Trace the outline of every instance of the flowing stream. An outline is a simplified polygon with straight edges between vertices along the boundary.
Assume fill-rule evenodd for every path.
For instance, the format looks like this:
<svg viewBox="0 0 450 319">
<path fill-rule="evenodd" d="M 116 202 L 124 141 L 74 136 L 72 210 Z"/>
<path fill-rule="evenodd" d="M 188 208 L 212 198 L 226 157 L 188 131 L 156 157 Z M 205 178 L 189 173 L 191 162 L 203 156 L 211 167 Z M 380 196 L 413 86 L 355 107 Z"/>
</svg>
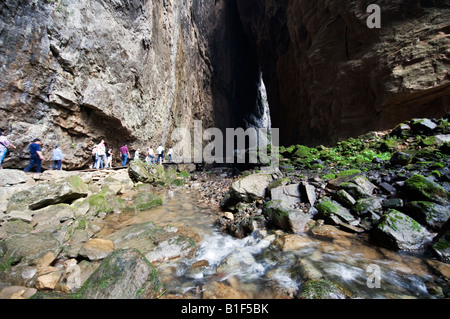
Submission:
<svg viewBox="0 0 450 319">
<path fill-rule="evenodd" d="M 300 235 L 306 244 L 293 249 L 280 249 L 276 244 L 278 235 L 266 230 L 258 230 L 245 239 L 237 239 L 218 230 L 214 225 L 219 210 L 201 201 L 194 190 L 177 189 L 162 192 L 163 206 L 144 212 L 122 214 L 111 217 L 107 224 L 111 232 L 127 226 L 150 221 L 161 227 L 171 225 L 176 227 L 196 240 L 198 249 L 195 257 L 175 260 L 157 266 L 165 285 L 167 295 L 198 299 L 205 286 L 215 280 L 230 286 L 246 298 L 286 298 L 295 297 L 305 280 L 305 272 L 310 278 L 327 279 L 343 287 L 352 298 L 432 298 L 426 287 L 426 283 L 437 279 L 422 256 L 396 252 L 368 244 L 361 238 L 356 235 L 341 236 L 335 238 Z"/>
</svg>

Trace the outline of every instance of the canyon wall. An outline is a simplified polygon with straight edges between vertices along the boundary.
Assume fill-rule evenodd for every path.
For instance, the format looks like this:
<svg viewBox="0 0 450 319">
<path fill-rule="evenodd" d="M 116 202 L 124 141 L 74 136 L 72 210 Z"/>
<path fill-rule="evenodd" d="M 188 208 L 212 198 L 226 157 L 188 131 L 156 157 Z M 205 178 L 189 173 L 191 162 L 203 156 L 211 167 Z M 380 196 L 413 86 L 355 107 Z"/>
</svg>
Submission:
<svg viewBox="0 0 450 319">
<path fill-rule="evenodd" d="M 322 0 L 313 1 L 285 0 L 237 0 L 240 16 L 247 35 L 255 46 L 267 89 L 273 126 L 281 129 L 281 144 L 288 145 L 300 143 L 315 145 L 323 143 L 331 144 L 341 139 L 378 129 L 387 129 L 407 119 L 415 117 L 438 117 L 450 111 L 450 1 L 416 0 L 344 1 Z M 371 13 L 366 10 L 373 2 L 381 7 L 381 28 L 369 29 L 366 23 Z"/>
<path fill-rule="evenodd" d="M 28 159 L 28 145 L 33 138 L 43 139 L 46 159 L 44 166 L 49 167 L 53 145 L 60 144 L 66 156 L 65 169 L 89 167 L 91 148 L 102 139 L 115 149 L 116 165 L 118 158 L 118 148 L 126 141 L 132 150 L 162 143 L 170 147 L 173 129 L 180 127 L 192 130 L 195 120 L 201 120 L 203 128 L 256 127 L 268 124 L 265 106 L 269 101 L 272 125 L 280 130 L 282 144 L 328 144 L 372 130 L 389 128 L 406 119 L 423 116 L 436 117 L 449 112 L 450 98 L 449 54 L 450 8 L 448 0 L 380 0 L 382 28 L 370 30 L 365 23 L 369 15 L 366 10 L 371 1 L 233 0 L 5 0 L 0 3 L 0 127 L 5 128 L 10 139 L 17 147 L 6 161 L 6 167 L 24 167 Z M 267 89 L 267 99 L 263 88 L 263 81 Z"/>
<path fill-rule="evenodd" d="M 102 139 L 115 149 L 115 158 L 118 159 L 118 148 L 126 141 L 133 150 L 151 145 L 155 148 L 162 142 L 167 148 L 171 143 L 171 133 L 175 127 L 192 127 L 194 120 L 202 120 L 204 127 L 214 126 L 216 111 L 213 107 L 212 80 L 213 67 L 208 56 L 210 34 L 215 31 L 214 23 L 220 23 L 221 10 L 216 10 L 214 2 L 197 0 L 174 0 L 156 1 L 134 0 L 58 0 L 54 1 L 42 0 L 5 0 L 0 5 L 0 107 L 1 111 L 0 126 L 7 129 L 9 138 L 18 148 L 7 161 L 7 165 L 20 167 L 26 164 L 28 153 L 28 144 L 34 138 L 42 138 L 48 166 L 53 145 L 60 144 L 67 158 L 65 169 L 87 167 L 90 163 L 91 148 Z M 219 116 L 227 108 L 216 103 Z"/>
</svg>

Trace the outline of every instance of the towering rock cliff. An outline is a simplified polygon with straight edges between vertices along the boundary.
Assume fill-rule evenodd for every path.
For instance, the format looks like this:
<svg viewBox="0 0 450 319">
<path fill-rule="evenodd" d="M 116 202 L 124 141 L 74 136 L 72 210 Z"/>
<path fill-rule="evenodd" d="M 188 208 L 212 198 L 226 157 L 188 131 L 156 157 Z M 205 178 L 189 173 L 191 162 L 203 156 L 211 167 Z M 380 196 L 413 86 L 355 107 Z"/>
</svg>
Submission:
<svg viewBox="0 0 450 319">
<path fill-rule="evenodd" d="M 9 130 L 10 138 L 18 147 L 9 164 L 18 166 L 23 165 L 27 155 L 27 146 L 32 138 L 39 137 L 44 141 L 48 160 L 51 147 L 59 142 L 68 159 L 66 169 L 89 165 L 90 148 L 102 138 L 117 151 L 123 142 L 127 142 L 135 148 L 151 145 L 156 148 L 160 142 L 169 144 L 172 128 L 181 126 L 190 128 L 194 120 L 202 120 L 205 127 L 213 125 L 215 114 L 212 101 L 211 84 L 213 70 L 207 54 L 210 36 L 214 29 L 209 21 L 216 12 L 206 5 L 207 1 L 189 0 L 185 1 L 101 0 L 85 1 L 73 0 L 7 0 L 0 3 L 0 90 L 1 126 Z M 204 24 L 201 31 L 196 24 Z"/>
<path fill-rule="evenodd" d="M 59 143 L 67 158 L 65 169 L 84 167 L 90 164 L 90 149 L 102 138 L 117 151 L 124 141 L 134 149 L 162 143 L 168 146 L 172 143 L 171 134 L 176 127 L 192 129 L 195 120 L 201 120 L 204 127 L 247 127 L 267 125 L 265 82 L 273 126 L 281 129 L 282 144 L 304 143 L 311 144 L 328 143 L 373 129 L 386 128 L 413 116 L 437 116 L 449 111 L 449 44 L 450 16 L 449 1 L 415 0 L 377 1 L 382 10 L 382 29 L 369 29 L 366 25 L 368 1 L 236 0 L 5 0 L 0 3 L 0 127 L 7 129 L 10 139 L 18 148 L 7 161 L 7 167 L 23 167 L 27 160 L 29 143 L 35 136 L 44 140 L 46 159 L 51 160 L 50 150 Z"/>
<path fill-rule="evenodd" d="M 341 138 L 353 136 L 375 129 L 387 129 L 407 119 L 423 116 L 436 117 L 450 111 L 450 1 L 417 0 L 343 1 L 324 0 L 312 1 L 290 0 L 236 0 L 245 31 L 255 46 L 267 88 L 273 126 L 281 128 L 281 144 L 305 144 L 333 143 Z M 373 3 L 381 7 L 381 29 L 369 29 L 366 23 L 371 12 L 367 13 L 368 6 Z"/>
</svg>

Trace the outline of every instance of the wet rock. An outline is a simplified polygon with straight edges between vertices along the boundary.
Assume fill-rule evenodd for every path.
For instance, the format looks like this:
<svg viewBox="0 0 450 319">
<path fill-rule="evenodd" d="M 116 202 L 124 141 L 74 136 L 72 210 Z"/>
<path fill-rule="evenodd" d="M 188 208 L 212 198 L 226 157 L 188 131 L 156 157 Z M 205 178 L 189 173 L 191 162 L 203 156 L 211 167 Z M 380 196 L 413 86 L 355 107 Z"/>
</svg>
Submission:
<svg viewBox="0 0 450 319">
<path fill-rule="evenodd" d="M 348 208 L 351 208 L 356 202 L 356 201 L 349 193 L 342 189 L 339 189 L 333 197 L 336 201 Z"/>
<path fill-rule="evenodd" d="M 82 247 L 79 252 L 79 256 L 87 258 L 91 261 L 97 261 L 103 259 L 113 252 L 115 247 L 112 241 L 99 238 L 94 238 L 96 239 L 91 239 L 86 242 Z"/>
<path fill-rule="evenodd" d="M 247 267 L 252 265 L 256 263 L 254 256 L 249 252 L 244 249 L 239 249 L 238 249 L 223 259 L 219 266 L 217 268 L 217 273 L 226 274 L 234 274 L 232 273 L 238 274 L 242 267 Z"/>
<path fill-rule="evenodd" d="M 134 160 L 129 163 L 128 173 L 131 180 L 136 183 L 139 182 L 151 184 L 156 186 L 161 185 L 165 185 L 166 179 L 165 172 L 163 166 L 159 165 L 151 165 L 142 161 L 138 160 Z"/>
<path fill-rule="evenodd" d="M 417 174 L 407 179 L 404 185 L 405 191 L 408 197 L 412 198 L 414 200 L 418 200 L 431 201 L 440 204 L 445 205 L 448 201 L 450 196 L 448 191 L 446 191 L 443 187 L 419 174 Z"/>
<path fill-rule="evenodd" d="M 368 180 L 365 176 L 359 175 L 352 178 L 347 182 L 340 184 L 340 188 L 341 188 L 345 190 L 356 199 L 363 198 L 365 198 L 373 196 L 373 192 L 376 187 L 375 185 Z"/>
<path fill-rule="evenodd" d="M 411 163 L 413 158 L 413 156 L 407 153 L 403 152 L 395 152 L 392 156 L 390 160 L 390 164 L 394 166 L 396 165 L 405 166 Z"/>
<path fill-rule="evenodd" d="M 264 199 L 266 194 L 266 189 L 270 183 L 274 180 L 273 176 L 270 174 L 253 174 L 242 178 L 236 181 L 231 185 L 230 190 L 230 194 L 231 198 L 241 202 L 251 202 L 260 199 Z"/>
<path fill-rule="evenodd" d="M 317 198 L 316 196 L 315 187 L 312 185 L 306 182 L 302 182 L 301 184 L 300 182 L 300 193 L 303 195 L 301 196 L 305 199 L 302 201 L 309 203 L 313 207 L 316 202 Z"/>
<path fill-rule="evenodd" d="M 133 207 L 140 211 L 148 210 L 155 207 L 162 205 L 162 200 L 159 196 L 146 192 L 139 192 L 134 199 L 133 203 Z"/>
<path fill-rule="evenodd" d="M 422 224 L 436 231 L 439 231 L 450 217 L 450 209 L 449 205 L 445 206 L 440 205 L 432 202 L 420 201 L 413 201 L 405 205 L 404 210 L 407 214 Z"/>
<path fill-rule="evenodd" d="M 318 280 L 323 278 L 323 274 L 314 266 L 312 262 L 307 259 L 301 259 L 299 262 L 300 270 L 303 278 L 307 280 Z"/>
<path fill-rule="evenodd" d="M 290 232 L 297 233 L 306 231 L 308 228 L 308 224 L 312 221 L 308 215 L 302 211 L 297 209 L 293 209 L 288 206 L 283 202 L 279 200 L 273 200 L 264 204 L 263 213 L 276 227 L 285 231 Z"/>
<path fill-rule="evenodd" d="M 14 185 L 27 183 L 30 184 L 34 184 L 34 180 L 27 174 L 24 172 L 20 170 L 10 169 L 1 169 L 0 172 L 0 187 L 9 187 Z"/>
<path fill-rule="evenodd" d="M 182 235 L 177 232 L 169 231 L 159 227 L 152 222 L 138 224 L 129 226 L 104 237 L 104 239 L 111 240 L 114 244 L 116 249 L 122 249 L 135 248 L 145 255 L 148 260 L 162 262 L 172 259 L 179 258 L 194 253 L 196 249 L 196 244 L 190 237 Z"/>
<path fill-rule="evenodd" d="M 248 297 L 243 293 L 223 283 L 213 281 L 202 287 L 203 299 L 247 299 Z"/>
<path fill-rule="evenodd" d="M 37 289 L 28 287 L 20 286 L 10 286 L 3 288 L 0 292 L 0 299 L 27 299 L 34 295 L 37 291 Z"/>
<path fill-rule="evenodd" d="M 9 212 L 15 209 L 22 208 L 27 208 L 34 210 L 60 203 L 69 203 L 79 198 L 86 197 L 88 193 L 87 185 L 83 182 L 81 178 L 77 176 L 70 176 L 60 180 L 53 180 L 47 183 L 39 183 L 32 187 L 20 192 L 13 194 L 9 200 L 7 211 Z"/>
<path fill-rule="evenodd" d="M 434 238 L 433 242 L 432 249 L 437 256 L 442 260 L 447 262 L 450 261 L 450 220 L 448 220 L 444 225 L 435 238 Z"/>
<path fill-rule="evenodd" d="M 390 211 L 382 216 L 374 232 L 374 237 L 377 241 L 379 243 L 389 248 L 399 250 L 417 250 L 422 248 L 431 243 L 432 238 L 431 234 L 421 225 L 416 221 L 410 217 L 398 211 L 391 209 Z"/>
<path fill-rule="evenodd" d="M 390 184 L 385 182 L 383 182 L 379 184 L 380 189 L 381 189 L 385 192 L 389 194 L 395 194 L 397 190 L 395 190 L 397 189 Z"/>
<path fill-rule="evenodd" d="M 155 299 L 162 291 L 162 284 L 155 267 L 136 249 L 121 249 L 115 251 L 106 258 L 83 285 L 76 294 L 79 298 L 86 299 Z"/>
<path fill-rule="evenodd" d="M 401 209 L 404 205 L 404 201 L 400 198 L 389 198 L 391 199 L 386 199 L 382 201 L 382 207 L 384 208 L 388 208 Z"/>
<path fill-rule="evenodd" d="M 286 252 L 289 251 L 293 251 L 301 249 L 307 247 L 311 247 L 317 244 L 318 243 L 308 237 L 299 235 L 292 234 L 288 234 L 280 237 L 273 242 L 273 245 L 279 249 Z"/>
<path fill-rule="evenodd" d="M 324 279 L 318 280 L 310 280 L 306 282 L 302 285 L 301 289 L 296 298 L 303 299 L 346 299 L 347 297 L 343 290 L 336 284 L 328 280 Z"/>
<path fill-rule="evenodd" d="M 358 222 L 348 209 L 342 206 L 335 201 L 328 198 L 324 198 L 316 204 L 317 211 L 318 210 L 321 217 L 336 224 L 340 221 L 352 225 L 357 225 Z"/>
<path fill-rule="evenodd" d="M 271 199 L 274 200 L 279 200 L 283 201 L 286 205 L 291 206 L 292 206 L 301 201 L 300 194 L 299 184 L 291 184 L 289 185 L 285 185 L 270 189 Z"/>
<path fill-rule="evenodd" d="M 382 201 L 384 201 L 380 198 L 372 197 L 368 197 L 370 198 L 362 198 L 357 200 L 355 204 L 352 208 L 352 210 L 357 216 L 361 216 L 369 212 L 379 212 L 382 208 Z"/>
<path fill-rule="evenodd" d="M 421 134 L 430 135 L 436 129 L 437 125 L 437 124 L 432 121 L 433 120 L 426 118 L 422 118 L 424 119 L 414 119 L 411 124 L 412 133 L 415 134 Z"/>
</svg>

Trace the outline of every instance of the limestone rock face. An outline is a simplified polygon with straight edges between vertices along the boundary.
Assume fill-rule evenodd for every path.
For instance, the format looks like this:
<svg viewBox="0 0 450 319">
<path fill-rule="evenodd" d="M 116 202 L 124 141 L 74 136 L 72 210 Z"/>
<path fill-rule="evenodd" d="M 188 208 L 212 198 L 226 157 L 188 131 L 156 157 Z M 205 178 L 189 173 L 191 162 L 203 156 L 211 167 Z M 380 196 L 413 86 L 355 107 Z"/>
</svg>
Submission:
<svg viewBox="0 0 450 319">
<path fill-rule="evenodd" d="M 450 103 L 449 49 L 450 8 L 447 1 L 376 1 L 381 9 L 381 29 L 371 29 L 367 27 L 369 1 L 351 1 L 237 0 L 241 21 L 250 40 L 255 44 L 268 94 L 273 127 L 280 128 L 281 145 L 331 143 L 348 136 L 357 136 L 370 130 L 387 129 L 411 117 L 438 117 L 448 112 Z"/>
<path fill-rule="evenodd" d="M 173 127 L 192 127 L 194 119 L 202 120 L 205 127 L 213 124 L 213 114 L 211 88 L 211 66 L 207 56 L 209 33 L 203 35 L 197 25 L 208 23 L 216 13 L 207 2 L 194 0 L 182 1 L 102 0 L 86 1 L 82 0 L 48 1 L 4 0 L 0 5 L 0 71 L 0 106 L 1 112 L 0 127 L 7 129 L 11 142 L 18 147 L 7 161 L 7 166 L 20 167 L 26 165 L 29 143 L 35 137 L 44 141 L 45 168 L 51 163 L 51 150 L 55 144 L 60 144 L 67 160 L 63 167 L 67 169 L 89 166 L 92 147 L 102 139 L 116 150 L 114 155 L 118 161 L 118 148 L 126 141 L 133 150 L 162 142 L 170 144 Z"/>
</svg>

